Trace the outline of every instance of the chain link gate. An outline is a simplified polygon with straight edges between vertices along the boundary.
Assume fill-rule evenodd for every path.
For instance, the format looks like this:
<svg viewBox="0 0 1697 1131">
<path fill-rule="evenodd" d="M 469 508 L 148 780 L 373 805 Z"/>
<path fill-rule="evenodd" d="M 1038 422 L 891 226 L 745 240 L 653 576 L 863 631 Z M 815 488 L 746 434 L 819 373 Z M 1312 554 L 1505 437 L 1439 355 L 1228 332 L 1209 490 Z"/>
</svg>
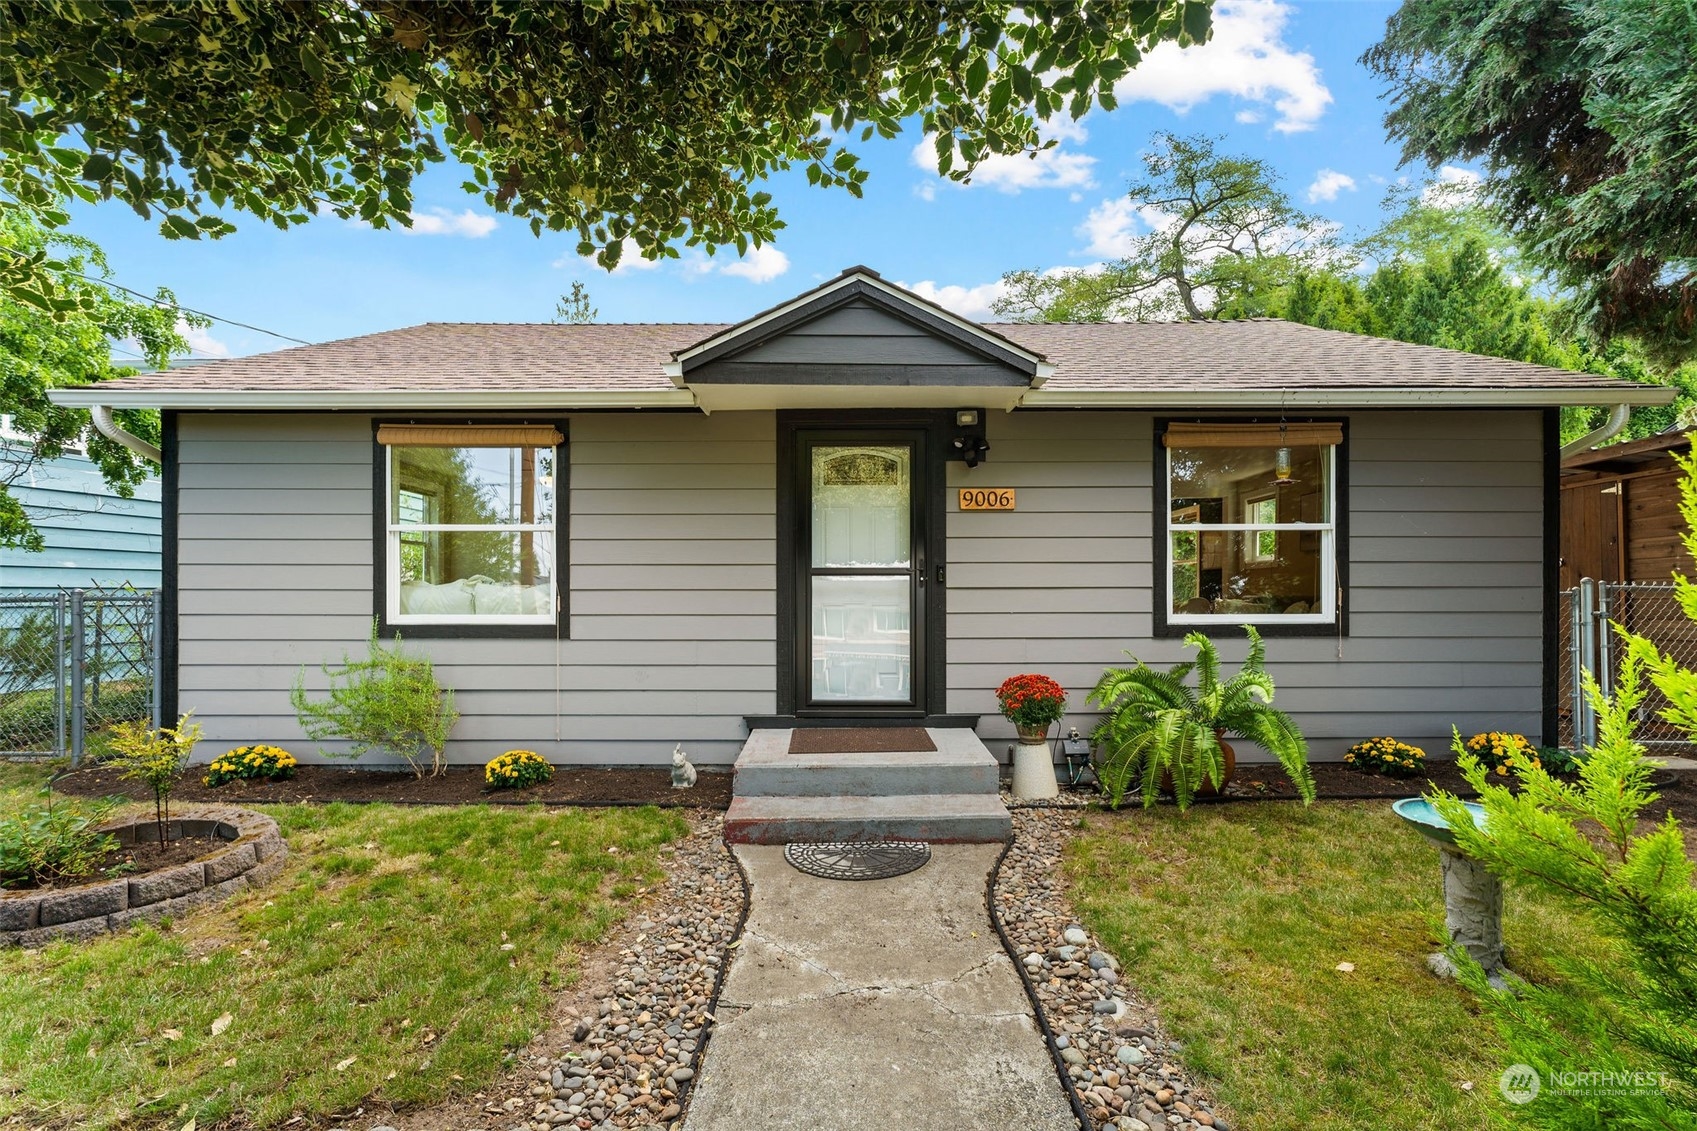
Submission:
<svg viewBox="0 0 1697 1131">
<path fill-rule="evenodd" d="M 95 589 L 0 595 L 0 758 L 68 757 L 79 766 L 92 741 L 98 747 L 102 733 L 115 723 L 146 719 L 159 726 L 159 595 L 157 590 Z"/>
<path fill-rule="evenodd" d="M 1597 721 L 1583 690 L 1583 673 L 1591 672 L 1605 695 L 1611 693 L 1613 676 L 1622 658 L 1623 644 L 1614 624 L 1651 641 L 1662 653 L 1671 655 L 1682 667 L 1697 669 L 1697 623 L 1684 615 L 1672 583 L 1608 583 L 1587 578 L 1562 593 L 1560 613 L 1559 731 L 1561 746 L 1578 750 L 1595 744 Z M 1645 680 L 1646 695 L 1637 712 L 1639 726 L 1634 738 L 1653 753 L 1691 753 L 1697 746 L 1690 737 L 1661 717 L 1667 701 L 1658 689 Z"/>
</svg>

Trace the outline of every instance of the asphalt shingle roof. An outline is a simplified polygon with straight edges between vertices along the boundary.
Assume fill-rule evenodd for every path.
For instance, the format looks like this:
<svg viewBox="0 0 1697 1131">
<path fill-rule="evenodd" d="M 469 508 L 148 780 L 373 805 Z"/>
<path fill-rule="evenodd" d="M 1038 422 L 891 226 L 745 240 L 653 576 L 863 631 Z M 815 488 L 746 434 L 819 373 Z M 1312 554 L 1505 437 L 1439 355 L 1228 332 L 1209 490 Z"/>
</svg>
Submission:
<svg viewBox="0 0 1697 1131">
<path fill-rule="evenodd" d="M 1055 324 L 992 324 L 986 328 L 1049 359 L 1057 369 L 1044 386 L 1046 392 L 1400 388 L 1465 389 L 1612 389 L 1622 383 L 1610 378 L 1323 329 L 1273 319 L 1210 322 Z M 728 328 L 722 324 L 685 323 L 560 325 L 550 324 L 430 323 L 402 329 L 114 380 L 100 387 L 116 391 L 197 390 L 229 392 L 558 390 L 624 392 L 666 391 L 675 387 L 661 370 L 672 354 Z"/>
</svg>

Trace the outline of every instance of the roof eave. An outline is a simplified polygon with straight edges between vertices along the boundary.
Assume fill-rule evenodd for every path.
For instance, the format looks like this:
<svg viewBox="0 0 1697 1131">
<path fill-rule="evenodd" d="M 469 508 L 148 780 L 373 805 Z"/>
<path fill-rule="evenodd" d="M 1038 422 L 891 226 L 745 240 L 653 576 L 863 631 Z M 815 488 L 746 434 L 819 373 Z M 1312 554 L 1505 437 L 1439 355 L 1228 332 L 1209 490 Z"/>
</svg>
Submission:
<svg viewBox="0 0 1697 1131">
<path fill-rule="evenodd" d="M 544 389 L 463 391 L 443 390 L 313 390 L 291 391 L 148 389 L 112 389 L 94 385 L 50 390 L 48 396 L 51 402 L 68 407 L 104 406 L 121 409 L 276 411 L 304 411 L 510 409 L 584 410 L 597 409 L 697 408 L 695 395 L 687 389 L 616 391 Z"/>
<path fill-rule="evenodd" d="M 1671 387 L 1623 383 L 1621 388 L 1479 388 L 1431 387 L 1315 388 L 1119 390 L 1033 389 L 1021 396 L 1017 408 L 1158 408 L 1162 409 L 1274 407 L 1288 406 L 1358 408 L 1385 407 L 1547 407 L 1628 404 L 1636 407 L 1668 405 L 1677 393 Z"/>
</svg>

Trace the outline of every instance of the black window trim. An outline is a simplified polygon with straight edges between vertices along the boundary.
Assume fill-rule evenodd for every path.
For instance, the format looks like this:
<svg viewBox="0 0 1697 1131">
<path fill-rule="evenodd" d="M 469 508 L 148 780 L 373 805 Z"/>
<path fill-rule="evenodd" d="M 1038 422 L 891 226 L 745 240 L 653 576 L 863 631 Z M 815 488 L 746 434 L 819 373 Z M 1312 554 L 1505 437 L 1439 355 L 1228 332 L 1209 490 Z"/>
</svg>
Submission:
<svg viewBox="0 0 1697 1131">
<path fill-rule="evenodd" d="M 1164 436 L 1171 423 L 1246 424 L 1279 424 L 1281 417 L 1156 416 L 1153 421 L 1153 456 L 1151 524 L 1153 609 L 1153 636 L 1157 638 L 1181 638 L 1193 631 L 1212 637 L 1240 636 L 1244 621 L 1234 620 L 1172 622 L 1169 617 L 1169 557 L 1172 549 L 1166 532 L 1170 492 Z M 1281 624 L 1271 619 L 1250 622 L 1264 638 L 1340 638 L 1349 636 L 1349 445 L 1349 417 L 1345 416 L 1287 416 L 1282 419 L 1288 424 L 1338 424 L 1343 436 L 1335 454 L 1333 494 L 1336 511 L 1333 517 L 1334 576 L 1338 590 L 1335 620 L 1328 623 Z"/>
<path fill-rule="evenodd" d="M 376 417 L 371 418 L 373 458 L 373 613 L 379 638 L 434 639 L 570 639 L 569 543 L 570 496 L 569 421 L 561 417 Z M 387 614 L 388 491 L 386 446 L 377 442 L 377 430 L 383 424 L 433 425 L 462 424 L 493 426 L 553 425 L 561 434 L 563 442 L 556 448 L 555 559 L 555 588 L 558 600 L 553 623 L 476 625 L 470 624 L 389 623 Z"/>
</svg>

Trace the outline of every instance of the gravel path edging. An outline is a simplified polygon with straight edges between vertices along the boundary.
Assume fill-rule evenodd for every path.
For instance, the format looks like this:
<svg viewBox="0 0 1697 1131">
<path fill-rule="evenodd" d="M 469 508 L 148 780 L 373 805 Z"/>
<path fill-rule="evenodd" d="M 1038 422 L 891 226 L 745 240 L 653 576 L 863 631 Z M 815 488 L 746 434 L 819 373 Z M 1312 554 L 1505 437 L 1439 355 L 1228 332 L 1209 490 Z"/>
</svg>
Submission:
<svg viewBox="0 0 1697 1131">
<path fill-rule="evenodd" d="M 631 941 L 608 953 L 598 976 L 579 993 L 586 1011 L 568 1013 L 556 1041 L 528 1057 L 524 1070 L 503 1089 L 497 1086 L 482 1106 L 482 1119 L 505 1131 L 611 1131 L 681 1127 L 716 1021 L 716 1012 L 729 965 L 749 917 L 750 887 L 745 869 L 723 840 L 723 814 L 703 810 L 647 903 L 619 928 Z"/>
<path fill-rule="evenodd" d="M 986 905 L 990 920 L 1003 947 L 1018 974 L 1060 1083 L 1081 1129 L 1088 1129 L 1091 1125 L 1087 1111 L 1072 1081 L 1035 986 L 1003 924 L 996 900 L 996 887 L 1003 864 L 1014 847 L 1014 839 L 1009 837 L 986 879 Z"/>
<path fill-rule="evenodd" d="M 1013 836 L 994 872 L 988 893 L 998 931 L 1014 944 L 1013 957 L 1022 974 L 1069 1091 L 1086 1111 L 1080 1125 L 1086 1131 L 1230 1131 L 1179 1060 L 1182 1045 L 1165 1035 L 1152 1008 L 1121 981 L 1118 963 L 1078 921 L 1064 892 L 1059 856 L 1083 805 L 1015 808 Z"/>
<path fill-rule="evenodd" d="M 680 1126 L 687 1116 L 695 1082 L 699 1078 L 700 1068 L 716 1028 L 716 1016 L 721 996 L 731 963 L 735 957 L 729 955 L 741 942 L 752 908 L 752 885 L 746 869 L 735 851 L 721 841 L 722 846 L 735 864 L 742 895 L 742 909 L 737 922 L 723 949 L 728 958 L 720 963 L 705 1013 L 706 1022 L 697 1049 L 688 1065 L 694 1073 L 679 1091 L 677 1100 L 681 1109 L 677 1122 Z"/>
</svg>

